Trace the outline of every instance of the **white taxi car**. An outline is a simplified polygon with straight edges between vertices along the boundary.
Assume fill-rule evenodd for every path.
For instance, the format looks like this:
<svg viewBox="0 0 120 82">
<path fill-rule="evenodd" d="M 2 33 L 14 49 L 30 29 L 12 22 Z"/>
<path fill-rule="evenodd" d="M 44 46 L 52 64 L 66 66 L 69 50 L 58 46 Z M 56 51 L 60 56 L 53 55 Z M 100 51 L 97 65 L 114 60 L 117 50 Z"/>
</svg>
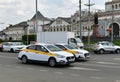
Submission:
<svg viewBox="0 0 120 82">
<path fill-rule="evenodd" d="M 74 55 L 70 53 L 66 52 L 59 48 L 51 44 L 37 43 L 39 44 L 34 44 L 30 45 L 25 48 L 20 52 L 19 52 L 18 56 L 18 60 L 19 58 L 22 62 L 23 63 L 25 64 L 29 62 L 30 61 L 35 61 L 44 62 L 48 63 L 49 66 L 53 67 L 59 64 L 61 65 L 65 65 L 69 64 L 74 63 L 75 59 Z"/>
<path fill-rule="evenodd" d="M 86 60 L 91 57 L 90 56 L 90 55 L 88 51 L 87 50 L 75 48 L 76 47 L 63 43 L 56 43 L 58 44 L 53 44 L 56 46 L 62 49 L 67 52 L 69 52 L 75 55 L 76 60 Z"/>
</svg>

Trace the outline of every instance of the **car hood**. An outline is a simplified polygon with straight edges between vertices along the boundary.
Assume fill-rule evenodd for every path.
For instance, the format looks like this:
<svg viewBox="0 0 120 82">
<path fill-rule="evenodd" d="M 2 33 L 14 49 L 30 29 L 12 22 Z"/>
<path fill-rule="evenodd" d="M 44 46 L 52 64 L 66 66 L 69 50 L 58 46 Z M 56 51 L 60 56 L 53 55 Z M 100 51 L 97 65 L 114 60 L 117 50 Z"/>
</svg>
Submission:
<svg viewBox="0 0 120 82">
<path fill-rule="evenodd" d="M 86 50 L 82 49 L 72 49 L 75 51 L 82 53 L 90 53 Z"/>
<path fill-rule="evenodd" d="M 62 55 L 67 57 L 68 56 L 73 56 L 73 54 L 63 51 L 55 51 L 57 52 L 53 52 L 51 53 Z"/>
</svg>

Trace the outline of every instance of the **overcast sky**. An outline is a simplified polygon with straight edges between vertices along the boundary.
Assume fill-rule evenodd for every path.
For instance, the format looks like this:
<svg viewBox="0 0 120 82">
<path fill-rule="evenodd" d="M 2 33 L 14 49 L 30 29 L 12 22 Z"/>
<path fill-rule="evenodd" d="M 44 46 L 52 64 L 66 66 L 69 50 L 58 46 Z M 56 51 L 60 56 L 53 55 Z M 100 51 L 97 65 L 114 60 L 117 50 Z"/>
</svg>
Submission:
<svg viewBox="0 0 120 82">
<path fill-rule="evenodd" d="M 27 20 L 32 18 L 32 17 L 35 13 L 35 0 L 0 0 L 0 31 L 7 26 L 9 26 L 9 24 L 14 24 L 12 25 L 19 23 L 23 21 L 27 21 Z M 44 16 L 49 18 L 64 17 L 69 17 L 75 13 L 79 8 L 78 5 L 79 7 L 79 0 L 38 0 L 38 9 Z M 95 4 L 96 5 L 92 6 L 91 10 L 100 9 L 104 10 L 105 9 L 105 5 L 104 5 L 106 1 L 110 1 L 108 0 L 89 0 L 92 1 L 90 2 Z M 89 8 L 83 5 L 89 2 L 88 1 L 88 0 L 82 0 L 82 9 L 87 9 Z"/>
</svg>

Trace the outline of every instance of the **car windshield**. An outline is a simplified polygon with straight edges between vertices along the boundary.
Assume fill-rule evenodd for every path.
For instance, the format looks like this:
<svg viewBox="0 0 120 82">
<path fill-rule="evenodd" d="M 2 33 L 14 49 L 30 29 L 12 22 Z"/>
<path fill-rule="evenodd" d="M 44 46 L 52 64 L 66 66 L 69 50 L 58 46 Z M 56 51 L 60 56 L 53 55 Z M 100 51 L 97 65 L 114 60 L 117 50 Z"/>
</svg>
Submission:
<svg viewBox="0 0 120 82">
<path fill-rule="evenodd" d="M 76 48 L 70 45 L 64 45 L 66 48 L 70 49 L 74 49 Z"/>
<path fill-rule="evenodd" d="M 77 38 L 76 37 L 76 41 L 79 43 L 83 42 L 80 40 L 82 39 Z"/>
<path fill-rule="evenodd" d="M 53 45 L 44 45 L 51 51 L 61 51 L 63 50 Z"/>
<path fill-rule="evenodd" d="M 21 42 L 14 42 L 10 44 L 14 45 L 23 45 L 23 43 Z"/>
</svg>

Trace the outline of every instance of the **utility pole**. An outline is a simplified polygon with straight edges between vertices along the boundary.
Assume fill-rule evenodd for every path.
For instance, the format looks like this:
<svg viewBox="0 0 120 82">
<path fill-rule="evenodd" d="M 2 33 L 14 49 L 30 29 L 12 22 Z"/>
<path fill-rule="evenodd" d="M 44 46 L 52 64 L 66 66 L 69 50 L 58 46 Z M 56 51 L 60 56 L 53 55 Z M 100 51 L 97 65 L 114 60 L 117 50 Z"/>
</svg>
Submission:
<svg viewBox="0 0 120 82">
<path fill-rule="evenodd" d="M 80 38 L 82 41 L 82 32 L 81 19 L 81 0 L 79 0 L 79 16 L 80 20 L 79 24 L 80 28 L 79 31 L 80 29 Z"/>
<path fill-rule="evenodd" d="M 38 12 L 37 0 L 36 1 L 36 26 L 35 24 L 36 28 L 36 41 L 37 43 L 37 39 L 38 27 L 38 16 L 37 12 Z"/>
<path fill-rule="evenodd" d="M 88 0 L 88 4 L 84 4 L 87 6 L 88 6 L 88 26 L 89 24 L 88 31 L 88 44 L 90 44 L 90 30 L 91 26 L 90 21 L 90 15 L 91 17 L 90 10 L 91 6 L 95 5 L 93 4 L 92 3 L 91 5 L 90 0 Z"/>
<path fill-rule="evenodd" d="M 112 27 L 111 34 L 111 42 L 113 42 L 113 31 L 114 25 L 113 24 L 114 20 L 113 11 L 113 6 L 112 8 L 112 12 L 111 10 L 112 18 L 112 25 L 111 29 Z M 113 4 L 113 0 L 112 1 L 112 6 Z"/>
</svg>

